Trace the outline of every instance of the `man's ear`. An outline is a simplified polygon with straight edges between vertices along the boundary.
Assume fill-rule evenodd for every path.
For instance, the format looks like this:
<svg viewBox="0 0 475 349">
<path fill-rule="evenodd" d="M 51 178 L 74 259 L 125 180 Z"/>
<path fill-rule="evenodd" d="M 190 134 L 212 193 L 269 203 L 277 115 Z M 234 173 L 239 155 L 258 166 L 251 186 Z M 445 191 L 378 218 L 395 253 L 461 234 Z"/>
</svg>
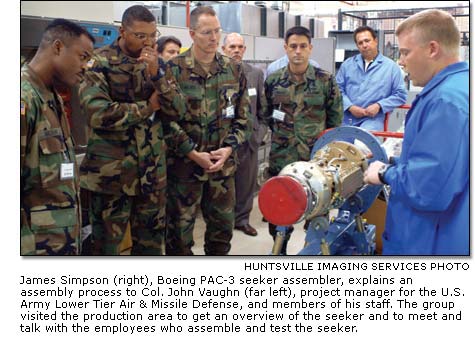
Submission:
<svg viewBox="0 0 475 349">
<path fill-rule="evenodd" d="M 64 45 L 61 40 L 57 39 L 55 41 L 54 39 L 52 46 L 53 46 L 53 50 L 54 54 L 59 55 L 61 51 L 64 47 Z"/>
<path fill-rule="evenodd" d="M 433 40 L 429 42 L 429 54 L 431 58 L 433 58 L 438 57 L 441 53 L 441 47 L 439 42 Z"/>
</svg>

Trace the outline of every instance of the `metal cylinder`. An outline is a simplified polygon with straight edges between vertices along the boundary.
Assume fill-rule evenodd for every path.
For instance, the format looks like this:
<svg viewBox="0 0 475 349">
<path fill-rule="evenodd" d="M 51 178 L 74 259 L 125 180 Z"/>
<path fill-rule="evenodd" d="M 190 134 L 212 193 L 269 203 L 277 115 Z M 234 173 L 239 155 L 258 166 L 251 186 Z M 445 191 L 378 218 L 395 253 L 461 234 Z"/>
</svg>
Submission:
<svg viewBox="0 0 475 349">
<path fill-rule="evenodd" d="M 291 225 L 303 220 L 327 214 L 330 209 L 338 208 L 350 197 L 356 193 L 364 186 L 363 175 L 368 165 L 365 151 L 354 144 L 342 141 L 336 141 L 326 145 L 315 153 L 313 159 L 307 162 L 303 161 L 295 162 L 283 168 L 279 175 L 272 178 L 263 185 L 259 195 L 259 207 L 265 218 L 270 222 L 277 225 Z"/>
</svg>

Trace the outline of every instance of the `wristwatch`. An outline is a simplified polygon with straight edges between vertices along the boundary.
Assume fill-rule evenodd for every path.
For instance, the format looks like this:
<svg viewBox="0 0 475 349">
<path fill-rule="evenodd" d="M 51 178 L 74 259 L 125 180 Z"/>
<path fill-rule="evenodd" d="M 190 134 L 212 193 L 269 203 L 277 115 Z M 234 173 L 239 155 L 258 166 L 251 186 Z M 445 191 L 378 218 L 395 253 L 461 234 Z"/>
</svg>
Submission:
<svg viewBox="0 0 475 349">
<path fill-rule="evenodd" d="M 387 170 L 390 166 L 388 164 L 384 164 L 378 171 L 378 177 L 380 181 L 380 182 L 386 185 L 387 184 L 384 179 L 384 176 Z"/>
</svg>

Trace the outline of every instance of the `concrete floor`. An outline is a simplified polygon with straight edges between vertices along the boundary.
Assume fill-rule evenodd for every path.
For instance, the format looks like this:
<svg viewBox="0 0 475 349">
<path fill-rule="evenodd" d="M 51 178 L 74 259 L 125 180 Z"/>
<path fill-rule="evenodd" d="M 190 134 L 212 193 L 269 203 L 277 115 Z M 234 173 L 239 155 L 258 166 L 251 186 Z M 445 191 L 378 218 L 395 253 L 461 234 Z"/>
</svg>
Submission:
<svg viewBox="0 0 475 349">
<path fill-rule="evenodd" d="M 253 210 L 251 212 L 250 223 L 258 232 L 257 237 L 249 236 L 238 230 L 234 230 L 231 242 L 232 246 L 229 255 L 270 255 L 273 245 L 273 241 L 268 231 L 268 224 L 262 221 L 262 215 L 258 207 L 257 195 L 254 200 Z M 289 242 L 287 251 L 289 255 L 295 255 L 303 248 L 304 244 L 305 235 L 303 231 L 303 222 L 296 225 L 295 229 Z M 201 215 L 196 222 L 194 230 L 194 236 L 195 244 L 192 250 L 195 255 L 204 255 L 203 247 L 204 239 L 205 225 Z"/>
</svg>

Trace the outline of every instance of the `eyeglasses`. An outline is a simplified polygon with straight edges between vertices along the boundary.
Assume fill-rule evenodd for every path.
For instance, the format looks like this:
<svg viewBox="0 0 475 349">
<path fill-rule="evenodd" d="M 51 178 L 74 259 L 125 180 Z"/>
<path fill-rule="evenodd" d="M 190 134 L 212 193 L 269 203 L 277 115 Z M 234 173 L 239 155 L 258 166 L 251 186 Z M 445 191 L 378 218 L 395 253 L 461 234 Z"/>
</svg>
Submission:
<svg viewBox="0 0 475 349">
<path fill-rule="evenodd" d="M 205 32 L 196 32 L 199 33 L 201 35 L 211 37 L 213 33 L 217 36 L 221 34 L 222 32 L 222 28 L 216 28 L 218 29 L 203 31 Z"/>
<path fill-rule="evenodd" d="M 158 31 L 152 34 L 148 34 L 139 32 L 130 32 L 139 40 L 144 41 L 148 38 L 149 38 L 154 41 L 158 39 L 158 37 L 162 34 Z"/>
</svg>

